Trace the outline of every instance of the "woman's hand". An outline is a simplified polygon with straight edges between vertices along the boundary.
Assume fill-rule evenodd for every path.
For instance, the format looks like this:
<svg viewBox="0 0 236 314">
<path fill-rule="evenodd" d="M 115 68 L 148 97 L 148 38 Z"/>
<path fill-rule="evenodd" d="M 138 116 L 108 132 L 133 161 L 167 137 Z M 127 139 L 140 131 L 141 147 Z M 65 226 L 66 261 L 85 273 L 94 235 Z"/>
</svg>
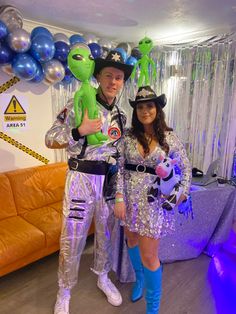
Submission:
<svg viewBox="0 0 236 314">
<path fill-rule="evenodd" d="M 123 220 L 125 219 L 126 211 L 126 207 L 124 201 L 122 202 L 115 203 L 114 211 L 115 217 L 119 218 L 119 219 Z"/>
<path fill-rule="evenodd" d="M 187 196 L 185 194 L 181 194 L 178 201 L 176 205 L 177 206 L 183 202 L 183 201 L 187 200 Z"/>
<path fill-rule="evenodd" d="M 126 208 L 123 196 L 121 193 L 117 193 L 116 195 L 115 202 L 114 213 L 116 217 L 122 220 L 126 219 L 125 218 L 126 210 Z"/>
</svg>

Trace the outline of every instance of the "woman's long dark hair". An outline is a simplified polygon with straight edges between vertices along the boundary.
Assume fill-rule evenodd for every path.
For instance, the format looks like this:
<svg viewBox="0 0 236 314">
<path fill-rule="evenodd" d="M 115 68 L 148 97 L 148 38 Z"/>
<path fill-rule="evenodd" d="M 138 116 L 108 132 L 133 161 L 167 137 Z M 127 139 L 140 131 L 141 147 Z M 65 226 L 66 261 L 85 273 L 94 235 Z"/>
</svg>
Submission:
<svg viewBox="0 0 236 314">
<path fill-rule="evenodd" d="M 169 146 L 167 142 L 166 143 L 165 131 L 173 131 L 173 129 L 167 126 L 166 122 L 165 121 L 165 114 L 160 105 L 156 103 L 155 102 L 157 112 L 155 120 L 153 122 L 153 128 L 154 130 L 155 138 L 163 150 L 168 154 L 169 150 Z M 142 146 L 144 150 L 145 155 L 148 155 L 150 151 L 149 144 L 147 139 L 145 136 L 144 128 L 142 123 L 138 120 L 136 108 L 136 106 L 133 111 L 132 119 L 132 123 L 131 134 L 132 134 L 136 137 L 138 141 Z"/>
</svg>

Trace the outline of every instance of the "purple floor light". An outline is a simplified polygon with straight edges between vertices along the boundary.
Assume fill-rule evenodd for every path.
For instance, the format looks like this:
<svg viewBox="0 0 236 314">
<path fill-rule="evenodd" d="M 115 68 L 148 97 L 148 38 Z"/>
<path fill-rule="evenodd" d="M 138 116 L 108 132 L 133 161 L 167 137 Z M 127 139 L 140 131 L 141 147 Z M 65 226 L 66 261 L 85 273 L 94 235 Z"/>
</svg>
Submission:
<svg viewBox="0 0 236 314">
<path fill-rule="evenodd" d="M 236 150 L 235 148 L 234 157 L 232 169 L 232 172 L 231 179 L 235 184 L 236 186 Z"/>
<path fill-rule="evenodd" d="M 210 263 L 208 271 L 208 279 L 210 283 L 213 295 L 215 301 L 216 311 L 217 314 L 236 314 L 236 235 L 232 230 L 230 237 L 226 243 L 213 257 Z M 234 237 L 234 239 L 231 238 Z"/>
</svg>

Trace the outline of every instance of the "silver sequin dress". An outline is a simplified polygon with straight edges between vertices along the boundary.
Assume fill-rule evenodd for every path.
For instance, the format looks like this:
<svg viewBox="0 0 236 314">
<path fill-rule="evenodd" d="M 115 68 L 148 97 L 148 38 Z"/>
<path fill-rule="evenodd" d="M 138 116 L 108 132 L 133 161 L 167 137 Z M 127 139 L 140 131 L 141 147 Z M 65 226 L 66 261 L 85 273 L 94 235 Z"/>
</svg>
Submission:
<svg viewBox="0 0 236 314">
<path fill-rule="evenodd" d="M 138 143 L 136 138 L 127 130 L 118 145 L 120 156 L 118 160 L 118 166 L 119 168 L 117 182 L 117 192 L 121 193 L 124 195 L 126 206 L 126 217 L 123 223 L 131 232 L 135 232 L 143 236 L 147 236 L 155 239 L 160 238 L 175 230 L 174 211 L 166 211 L 161 209 L 160 204 L 160 197 L 154 203 L 148 203 L 147 197 L 149 189 L 157 176 L 147 173 L 141 173 L 124 169 L 124 164 L 126 163 L 138 165 L 139 164 L 154 168 L 156 165 L 160 154 L 165 154 L 161 147 L 157 145 L 155 149 L 145 158 L 142 157 L 138 150 Z M 188 195 L 191 183 L 191 167 L 185 149 L 183 145 L 175 133 L 169 130 L 166 134 L 166 140 L 170 148 L 169 155 L 173 157 L 179 157 L 179 166 L 181 170 L 181 181 L 184 191 L 183 193 Z"/>
</svg>

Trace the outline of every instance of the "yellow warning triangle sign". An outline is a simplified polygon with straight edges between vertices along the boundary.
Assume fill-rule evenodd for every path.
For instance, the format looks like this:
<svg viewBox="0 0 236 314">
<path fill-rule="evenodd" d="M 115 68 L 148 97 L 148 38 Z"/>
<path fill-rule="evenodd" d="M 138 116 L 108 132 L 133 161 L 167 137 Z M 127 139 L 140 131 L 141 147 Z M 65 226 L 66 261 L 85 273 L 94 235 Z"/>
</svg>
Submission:
<svg viewBox="0 0 236 314">
<path fill-rule="evenodd" d="M 4 113 L 5 114 L 26 114 L 25 110 L 23 108 L 15 96 L 12 96 L 12 97 Z"/>
</svg>

